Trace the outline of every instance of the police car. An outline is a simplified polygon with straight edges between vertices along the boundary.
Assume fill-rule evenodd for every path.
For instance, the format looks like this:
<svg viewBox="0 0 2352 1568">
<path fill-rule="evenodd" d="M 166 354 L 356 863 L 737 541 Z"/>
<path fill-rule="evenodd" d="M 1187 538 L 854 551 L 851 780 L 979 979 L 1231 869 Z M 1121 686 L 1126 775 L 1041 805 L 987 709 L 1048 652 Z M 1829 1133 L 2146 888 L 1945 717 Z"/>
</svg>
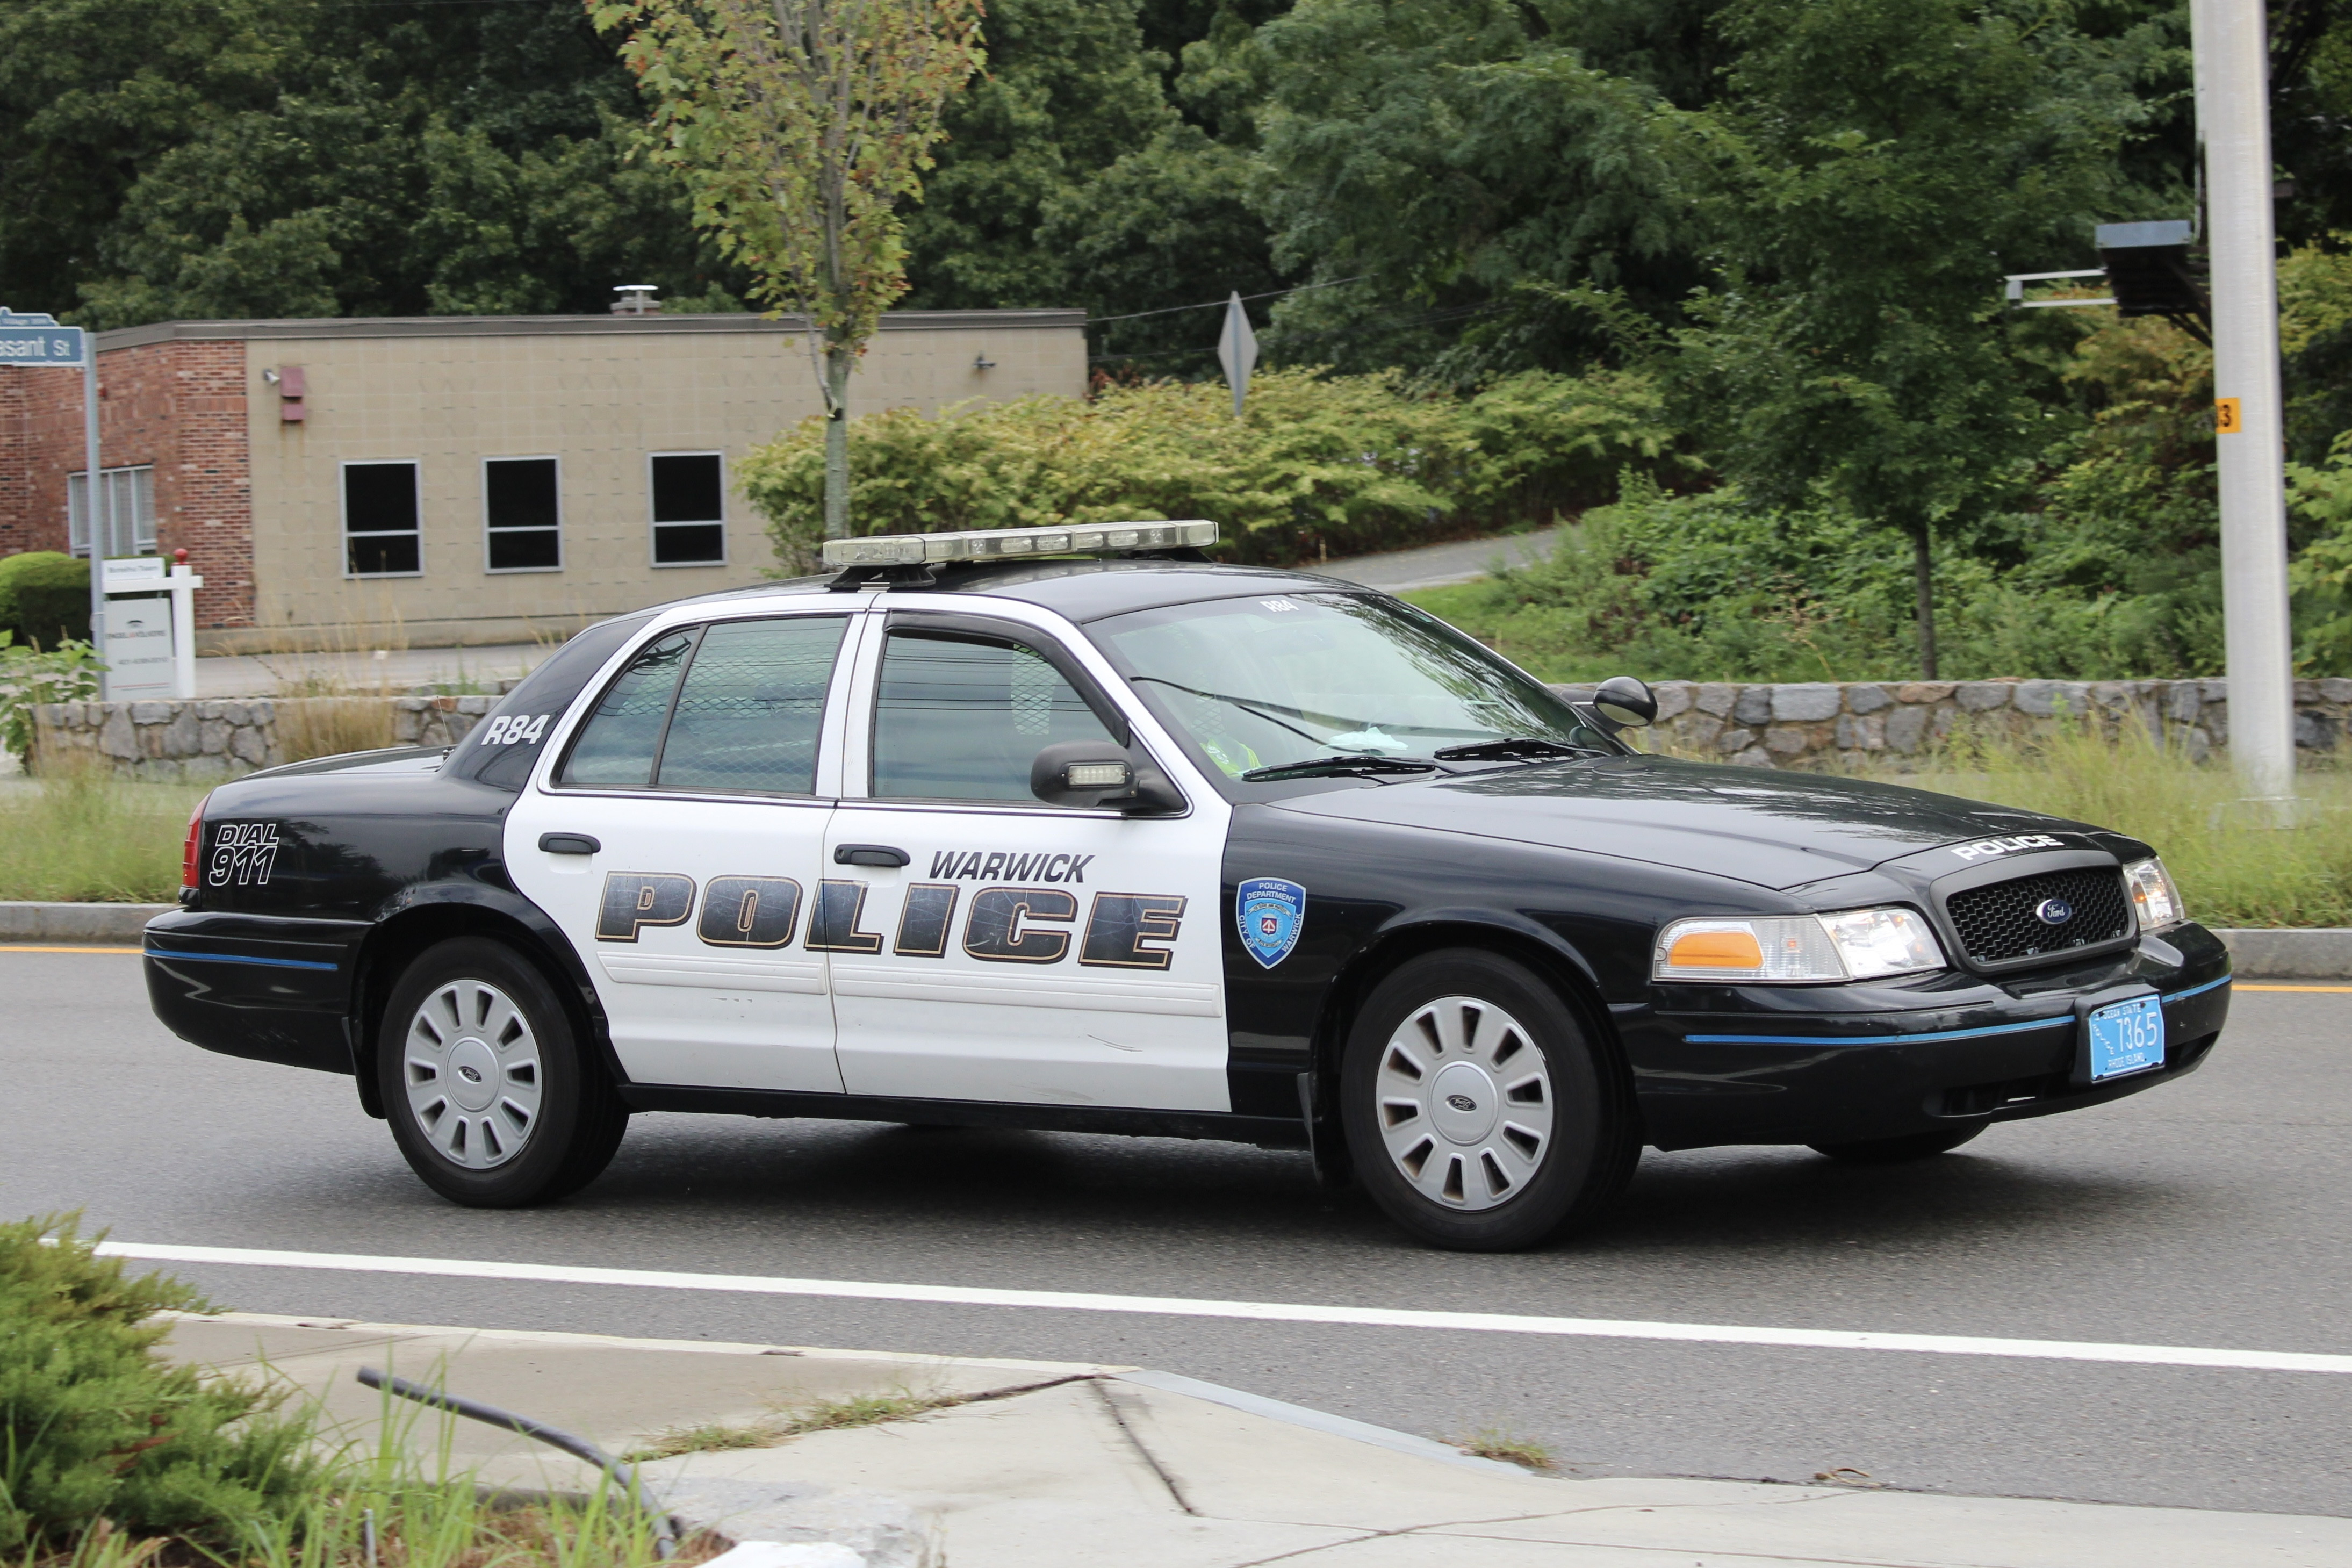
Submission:
<svg viewBox="0 0 2352 1568">
<path fill-rule="evenodd" d="M 873 538 L 827 543 L 828 575 L 688 600 L 595 625 L 563 645 L 453 750 L 375 752 L 258 772 L 213 791 L 189 826 L 181 905 L 147 927 L 144 965 L 155 1013 L 184 1039 L 222 1053 L 349 1075 L 422 1180 L 458 1204 L 520 1206 L 572 1194 L 604 1169 L 635 1110 L 833 1118 L 1223 1139 L 1309 1152 L 1327 1180 L 1355 1181 L 1414 1237 L 1451 1248 L 1522 1248 L 1594 1220 L 1623 1190 L 1642 1149 L 1787 1143 L 1859 1162 L 1931 1156 L 2003 1121 L 2105 1103 L 2194 1071 L 2219 1037 L 2230 992 L 2224 948 L 2192 921 L 2150 845 L 2092 826 L 1884 784 L 1643 755 L 1625 739 L 1656 712 L 1647 688 L 1623 677 L 1570 701 L 1432 616 L 1382 594 L 1315 575 L 1209 563 L 1214 525 L 1180 521 Z"/>
</svg>

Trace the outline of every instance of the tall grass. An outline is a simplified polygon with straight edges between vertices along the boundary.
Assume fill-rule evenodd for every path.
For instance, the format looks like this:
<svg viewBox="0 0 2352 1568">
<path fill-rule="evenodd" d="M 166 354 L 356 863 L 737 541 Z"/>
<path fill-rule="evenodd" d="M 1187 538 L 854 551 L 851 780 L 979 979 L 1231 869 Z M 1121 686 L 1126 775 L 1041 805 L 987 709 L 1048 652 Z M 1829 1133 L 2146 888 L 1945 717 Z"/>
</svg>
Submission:
<svg viewBox="0 0 2352 1568">
<path fill-rule="evenodd" d="M 1915 773 L 1874 774 L 1918 787 L 2046 813 L 2129 834 L 2156 847 L 2179 884 L 2191 918 L 2212 927 L 2352 926 L 2352 773 L 2309 768 L 2298 775 L 2296 790 L 2313 806 L 2307 826 L 2285 830 L 2247 826 L 2225 810 L 2242 793 L 2225 758 L 2194 764 L 2178 752 L 2160 751 L 2144 732 L 2130 725 L 2111 740 L 2084 728 L 2060 728 L 2029 742 L 1958 736 Z"/>
<path fill-rule="evenodd" d="M 0 899 L 14 900 L 169 902 L 179 886 L 181 851 L 190 814 L 205 793 L 205 786 L 117 783 L 91 767 L 68 763 L 33 782 L 10 781 L 0 795 Z"/>
<path fill-rule="evenodd" d="M 395 711 L 392 704 L 382 697 L 312 697 L 296 700 L 278 700 L 274 705 L 276 734 L 282 761 L 290 763 L 396 745 Z"/>
</svg>

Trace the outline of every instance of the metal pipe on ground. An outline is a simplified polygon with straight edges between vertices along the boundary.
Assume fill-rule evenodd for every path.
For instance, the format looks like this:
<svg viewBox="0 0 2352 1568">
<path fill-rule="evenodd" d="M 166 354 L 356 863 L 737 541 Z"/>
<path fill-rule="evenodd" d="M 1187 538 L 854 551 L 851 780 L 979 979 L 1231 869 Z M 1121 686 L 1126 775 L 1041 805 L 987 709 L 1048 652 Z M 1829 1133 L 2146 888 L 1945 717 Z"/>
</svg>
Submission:
<svg viewBox="0 0 2352 1568">
<path fill-rule="evenodd" d="M 585 1438 L 534 1418 L 383 1373 L 372 1367 L 361 1367 L 355 1375 L 362 1385 L 492 1426 L 504 1427 L 553 1447 L 600 1468 L 615 1481 L 653 1522 L 656 1554 L 665 1561 L 676 1553 L 676 1532 L 667 1511 L 646 1502 L 635 1467 L 606 1454 Z"/>
</svg>

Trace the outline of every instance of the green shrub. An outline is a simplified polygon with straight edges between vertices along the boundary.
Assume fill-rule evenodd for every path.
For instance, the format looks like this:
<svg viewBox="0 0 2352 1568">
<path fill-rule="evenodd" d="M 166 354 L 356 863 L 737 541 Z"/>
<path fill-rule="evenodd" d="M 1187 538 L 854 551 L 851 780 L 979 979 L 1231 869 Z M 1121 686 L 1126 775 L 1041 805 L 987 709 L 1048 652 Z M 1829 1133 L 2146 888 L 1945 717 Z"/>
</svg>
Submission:
<svg viewBox="0 0 2352 1568">
<path fill-rule="evenodd" d="M 931 417 L 903 408 L 860 416 L 850 425 L 851 528 L 859 534 L 1043 526 L 1085 521 L 1205 518 L 1224 525 L 1224 554 L 1245 561 L 1283 563 L 1389 548 L 1530 521 L 1608 499 L 1620 468 L 1674 462 L 1673 439 L 1650 385 L 1623 373 L 1598 372 L 1580 379 L 1528 372 L 1468 398 L 1411 393 L 1396 374 L 1327 377 L 1310 370 L 1276 370 L 1253 379 L 1244 419 L 1234 418 L 1229 390 L 1220 384 L 1164 382 L 1109 386 L 1089 400 L 1039 395 L 1001 405 L 961 405 Z M 806 570 L 821 535 L 824 421 L 814 417 L 751 456 L 740 469 L 747 495 L 767 518 L 779 557 L 789 570 Z"/>
<path fill-rule="evenodd" d="M 1406 595 L 1538 673 L 1555 679 L 1587 679 L 1630 672 L 1653 679 L 1772 681 L 1916 679 L 1912 547 L 1906 536 L 1832 508 L 1777 509 L 1751 504 L 1734 489 L 1677 497 L 1636 476 L 1617 504 L 1588 512 L 1549 560 L 1478 583 Z M 2027 564 L 2006 568 L 1962 539 L 1937 555 L 1939 675 L 1946 679 L 2008 676 L 2093 679 L 2209 674 L 2219 655 L 2219 606 L 2200 588 L 2133 594 L 2070 584 Z"/>
<path fill-rule="evenodd" d="M 68 639 L 87 640 L 90 636 L 89 569 L 88 562 L 54 552 L 26 552 L 0 559 L 0 630 L 9 631 L 21 642 L 51 648 Z"/>
<path fill-rule="evenodd" d="M 121 1260 L 100 1258 L 73 1218 L 50 1216 L 0 1226 L 0 1552 L 21 1553 L 69 1542 L 100 1519 L 136 1534 L 172 1534 L 205 1546 L 230 1547 L 249 1537 L 259 1521 L 299 1505 L 321 1475 L 306 1423 L 277 1416 L 274 1397 L 249 1383 L 200 1379 L 196 1369 L 167 1363 L 155 1351 L 169 1327 L 153 1316 L 166 1310 L 201 1310 L 206 1305 L 193 1289 L 156 1274 L 129 1279 Z"/>
<path fill-rule="evenodd" d="M 64 641 L 45 651 L 32 646 L 16 646 L 13 633 L 0 627 L 0 744 L 22 760 L 28 759 L 35 736 L 30 710 L 34 705 L 97 697 L 100 689 L 100 668 L 90 644 L 80 641 Z"/>
</svg>

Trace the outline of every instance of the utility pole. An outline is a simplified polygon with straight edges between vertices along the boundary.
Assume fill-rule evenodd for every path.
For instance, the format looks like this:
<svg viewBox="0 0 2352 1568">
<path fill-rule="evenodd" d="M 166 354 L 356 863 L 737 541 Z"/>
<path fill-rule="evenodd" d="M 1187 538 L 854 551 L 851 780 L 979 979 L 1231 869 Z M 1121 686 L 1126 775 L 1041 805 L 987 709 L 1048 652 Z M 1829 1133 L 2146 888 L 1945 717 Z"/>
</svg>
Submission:
<svg viewBox="0 0 2352 1568">
<path fill-rule="evenodd" d="M 2300 818 L 2294 793 L 2294 711 L 2270 127 L 2267 21 L 2263 0 L 2190 0 L 2198 128 L 2205 161 L 2214 369 L 2230 754 L 2244 795 L 2232 812 L 2249 826 L 2293 826 Z"/>
</svg>

